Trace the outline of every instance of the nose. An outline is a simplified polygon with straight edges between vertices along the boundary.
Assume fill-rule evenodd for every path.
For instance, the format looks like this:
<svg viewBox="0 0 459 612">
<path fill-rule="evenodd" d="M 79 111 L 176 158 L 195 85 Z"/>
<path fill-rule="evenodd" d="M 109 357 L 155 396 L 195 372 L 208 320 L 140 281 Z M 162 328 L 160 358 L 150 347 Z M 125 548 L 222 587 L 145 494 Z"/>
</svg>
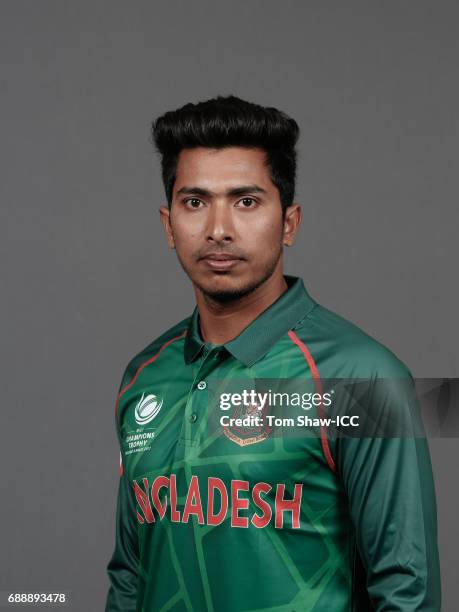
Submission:
<svg viewBox="0 0 459 612">
<path fill-rule="evenodd" d="M 231 212 L 231 208 L 223 202 L 219 203 L 215 202 L 210 208 L 207 219 L 206 232 L 206 238 L 208 242 L 232 242 L 234 239 L 234 234 L 235 232 Z"/>
</svg>

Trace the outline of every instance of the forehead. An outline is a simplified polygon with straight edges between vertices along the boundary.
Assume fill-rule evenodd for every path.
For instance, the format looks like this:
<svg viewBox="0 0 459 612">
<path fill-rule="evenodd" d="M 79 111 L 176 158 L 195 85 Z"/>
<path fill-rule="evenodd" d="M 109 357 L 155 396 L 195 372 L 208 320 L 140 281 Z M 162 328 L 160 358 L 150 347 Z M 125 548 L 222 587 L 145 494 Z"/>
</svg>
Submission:
<svg viewBox="0 0 459 612">
<path fill-rule="evenodd" d="M 255 183 L 268 191 L 276 188 L 271 180 L 270 169 L 266 162 L 266 152 L 261 149 L 241 147 L 228 147 L 221 149 L 198 147 L 200 148 L 185 149 L 180 152 L 178 159 L 174 192 L 185 185 L 197 186 L 213 191 L 217 191 L 242 185 L 249 185 Z"/>
</svg>

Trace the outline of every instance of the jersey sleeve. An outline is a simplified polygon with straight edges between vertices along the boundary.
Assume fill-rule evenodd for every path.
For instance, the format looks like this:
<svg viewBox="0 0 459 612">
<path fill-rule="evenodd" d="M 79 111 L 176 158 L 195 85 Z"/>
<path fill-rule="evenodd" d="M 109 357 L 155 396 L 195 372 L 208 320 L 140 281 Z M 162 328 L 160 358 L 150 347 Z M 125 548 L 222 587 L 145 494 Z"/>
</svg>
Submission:
<svg viewBox="0 0 459 612">
<path fill-rule="evenodd" d="M 136 608 L 138 577 L 138 568 L 139 558 L 137 528 L 135 522 L 135 509 L 126 473 L 120 475 L 116 513 L 116 523 L 115 548 L 107 567 L 110 582 L 105 611 L 110 612 L 135 612 Z"/>
<path fill-rule="evenodd" d="M 413 380 L 409 374 L 408 380 L 385 380 L 373 385 L 367 399 L 370 403 L 369 408 L 378 421 L 395 424 L 389 434 L 379 431 L 377 436 L 341 438 L 336 441 L 336 465 L 347 494 L 350 514 L 355 530 L 359 562 L 364 568 L 363 577 L 373 608 L 378 612 L 409 612 L 414 611 L 439 612 L 441 603 L 439 562 L 437 544 L 437 526 L 435 493 L 427 439 L 419 434 L 420 417 Z"/>
<path fill-rule="evenodd" d="M 125 470 L 123 470 L 122 455 L 120 451 L 120 475 L 117 498 L 116 510 L 115 545 L 113 553 L 107 567 L 110 584 L 107 596 L 105 612 L 135 612 L 138 588 L 139 551 L 137 528 L 135 499 Z M 121 450 L 121 441 L 117 418 L 116 427 Z M 122 385 L 126 380 L 127 374 L 125 373 Z"/>
</svg>

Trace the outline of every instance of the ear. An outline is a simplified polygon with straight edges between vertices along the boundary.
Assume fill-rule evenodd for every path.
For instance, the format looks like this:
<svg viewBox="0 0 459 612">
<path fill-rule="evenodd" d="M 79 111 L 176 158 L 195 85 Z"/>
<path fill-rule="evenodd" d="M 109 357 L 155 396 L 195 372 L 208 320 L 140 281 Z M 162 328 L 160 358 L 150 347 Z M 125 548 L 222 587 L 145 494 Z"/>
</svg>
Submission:
<svg viewBox="0 0 459 612">
<path fill-rule="evenodd" d="M 293 245 L 295 240 L 296 234 L 301 223 L 302 219 L 302 209 L 299 203 L 294 203 L 286 209 L 285 213 L 283 231 L 283 245 L 288 247 Z"/>
<path fill-rule="evenodd" d="M 175 249 L 175 244 L 172 231 L 170 219 L 170 210 L 168 206 L 162 205 L 159 210 L 161 223 L 162 223 L 166 236 L 169 248 L 171 249 Z"/>
</svg>

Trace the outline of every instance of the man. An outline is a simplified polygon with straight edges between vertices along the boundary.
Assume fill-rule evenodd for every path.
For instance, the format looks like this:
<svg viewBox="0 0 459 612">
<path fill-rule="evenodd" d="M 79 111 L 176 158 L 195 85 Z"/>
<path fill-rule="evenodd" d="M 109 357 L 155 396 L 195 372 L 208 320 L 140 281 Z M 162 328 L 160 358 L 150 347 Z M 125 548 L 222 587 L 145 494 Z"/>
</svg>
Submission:
<svg viewBox="0 0 459 612">
<path fill-rule="evenodd" d="M 168 206 L 161 206 L 160 215 L 168 241 L 193 285 L 197 305 L 192 315 L 161 335 L 130 361 L 122 379 L 116 405 L 116 424 L 121 450 L 121 471 L 116 520 L 116 546 L 108 568 L 111 584 L 105 610 L 112 612 L 175 610 L 233 612 L 248 610 L 297 611 L 439 611 L 440 597 L 434 489 L 426 439 L 409 436 L 339 437 L 320 424 L 315 435 L 277 435 L 262 418 L 249 423 L 241 418 L 265 414 L 257 397 L 230 414 L 214 402 L 220 384 L 232 385 L 232 381 L 310 381 L 319 399 L 314 415 L 323 415 L 325 379 L 355 379 L 371 381 L 362 404 L 380 418 L 410 420 L 412 378 L 406 367 L 386 348 L 351 323 L 317 303 L 306 290 L 301 279 L 283 275 L 283 247 L 293 245 L 301 220 L 301 209 L 294 199 L 298 127 L 295 121 L 274 108 L 264 108 L 229 95 L 166 113 L 153 124 L 153 138 L 159 151 Z M 240 407 L 242 394 L 225 394 Z M 376 391 L 380 379 L 392 382 Z M 217 415 L 221 428 L 211 426 Z"/>
</svg>

